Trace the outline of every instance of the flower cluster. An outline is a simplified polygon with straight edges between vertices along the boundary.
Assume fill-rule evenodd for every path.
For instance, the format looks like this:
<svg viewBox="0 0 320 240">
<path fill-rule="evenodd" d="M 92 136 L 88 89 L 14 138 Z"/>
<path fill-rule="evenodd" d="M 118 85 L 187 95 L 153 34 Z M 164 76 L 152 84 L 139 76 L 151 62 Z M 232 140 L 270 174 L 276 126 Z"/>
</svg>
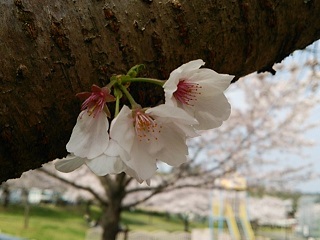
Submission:
<svg viewBox="0 0 320 240">
<path fill-rule="evenodd" d="M 227 89 L 233 76 L 217 73 L 211 69 L 201 68 L 205 63 L 201 60 L 195 60 L 185 64 L 174 70 L 166 81 L 136 77 L 142 65 L 134 66 L 126 75 L 113 77 L 108 85 L 102 88 L 95 85 L 92 86 L 91 92 L 80 93 L 76 95 L 84 100 L 80 113 L 66 148 L 70 154 L 65 158 L 61 159 L 55 163 L 56 169 L 63 172 L 70 172 L 85 164 L 98 176 L 109 174 L 126 173 L 140 182 L 149 180 L 155 173 L 157 169 L 157 161 L 161 161 L 173 166 L 178 166 L 187 161 L 188 149 L 186 139 L 200 135 L 198 130 L 205 130 L 219 127 L 230 115 L 230 105 L 223 92 Z M 127 83 L 136 81 L 151 82 L 162 86 L 165 93 L 165 103 L 155 107 L 143 108 L 134 100 L 126 87 Z M 106 103 L 116 101 L 115 115 L 109 127 L 109 119 L 111 115 Z M 120 98 L 125 94 L 131 106 L 123 105 L 120 111 Z M 110 94 L 113 88 L 114 95 Z"/>
</svg>

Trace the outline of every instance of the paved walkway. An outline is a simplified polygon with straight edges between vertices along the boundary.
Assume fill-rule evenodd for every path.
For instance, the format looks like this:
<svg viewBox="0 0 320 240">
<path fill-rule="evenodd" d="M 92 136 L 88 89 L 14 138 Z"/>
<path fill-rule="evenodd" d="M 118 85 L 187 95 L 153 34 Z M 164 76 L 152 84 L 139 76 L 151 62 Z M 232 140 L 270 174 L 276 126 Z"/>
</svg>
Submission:
<svg viewBox="0 0 320 240">
<path fill-rule="evenodd" d="M 307 238 L 291 233 L 285 233 L 284 231 L 280 232 L 276 231 L 272 231 L 268 232 L 262 232 L 258 234 L 269 238 L 272 240 L 307 240 Z"/>
<path fill-rule="evenodd" d="M 24 239 L 8 235 L 4 234 L 0 234 L 0 240 L 27 240 L 25 239 Z"/>
</svg>

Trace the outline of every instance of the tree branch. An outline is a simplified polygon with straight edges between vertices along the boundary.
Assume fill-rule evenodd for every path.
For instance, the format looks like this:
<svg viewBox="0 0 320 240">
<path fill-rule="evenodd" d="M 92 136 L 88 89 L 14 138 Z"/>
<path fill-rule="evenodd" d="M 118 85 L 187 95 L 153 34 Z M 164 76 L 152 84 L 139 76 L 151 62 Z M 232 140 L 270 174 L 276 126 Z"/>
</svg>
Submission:
<svg viewBox="0 0 320 240">
<path fill-rule="evenodd" d="M 101 196 L 92 189 L 93 188 L 83 186 L 75 183 L 75 182 L 70 181 L 55 174 L 50 171 L 47 170 L 43 168 L 38 169 L 36 170 L 44 173 L 50 176 L 59 180 L 64 183 L 78 189 L 84 190 L 88 192 L 94 196 L 96 200 L 98 200 L 100 204 L 106 206 L 108 205 L 108 201 L 100 197 Z"/>
</svg>

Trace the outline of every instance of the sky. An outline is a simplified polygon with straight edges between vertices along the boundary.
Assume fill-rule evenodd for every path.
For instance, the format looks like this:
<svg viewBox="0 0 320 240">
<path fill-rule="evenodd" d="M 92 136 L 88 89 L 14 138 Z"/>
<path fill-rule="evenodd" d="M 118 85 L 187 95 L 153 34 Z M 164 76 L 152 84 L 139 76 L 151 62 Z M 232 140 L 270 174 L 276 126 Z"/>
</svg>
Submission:
<svg viewBox="0 0 320 240">
<path fill-rule="evenodd" d="M 307 137 L 315 141 L 315 145 L 311 148 L 305 149 L 306 154 L 308 155 L 308 159 L 313 165 L 313 171 L 318 175 L 315 179 L 309 180 L 311 181 L 302 182 L 296 186 L 296 189 L 306 193 L 320 193 L 320 126 L 316 128 L 313 131 L 306 133 L 306 137 Z M 320 119 L 320 105 L 315 111 L 314 118 L 317 118 L 318 122 Z"/>
<path fill-rule="evenodd" d="M 312 122 L 319 121 L 319 126 L 305 133 L 303 137 L 314 142 L 314 145 L 311 147 L 306 147 L 302 149 L 303 156 L 299 156 L 292 154 L 287 154 L 276 150 L 270 153 L 270 159 L 280 159 L 276 166 L 259 166 L 258 169 L 253 169 L 258 172 L 260 171 L 274 169 L 279 167 L 296 167 L 306 165 L 310 163 L 314 176 L 308 181 L 302 181 L 292 187 L 290 190 L 295 190 L 300 191 L 304 193 L 320 193 L 320 120 L 320 104 L 314 111 L 309 120 Z M 230 102 L 232 107 L 242 108 L 243 107 L 245 108 L 246 103 L 241 95 L 242 93 L 238 91 L 231 91 L 226 93 L 226 95 Z M 292 184 L 289 184 L 291 188 Z"/>
<path fill-rule="evenodd" d="M 315 128 L 311 131 L 305 132 L 305 137 L 314 141 L 314 146 L 309 148 L 305 148 L 304 152 L 306 156 L 305 158 L 299 157 L 291 160 L 292 164 L 301 164 L 301 160 L 303 162 L 307 161 L 311 163 L 313 168 L 314 173 L 318 175 L 309 181 L 303 181 L 296 185 L 296 189 L 305 193 L 320 193 L 320 106 L 316 107 L 309 121 L 319 122 L 319 126 Z M 301 50 L 303 51 L 297 51 L 295 52 L 284 60 L 284 64 L 290 65 L 292 62 L 297 63 L 302 62 L 309 58 L 316 58 L 320 65 L 320 41 L 318 41 L 307 47 L 307 51 Z M 318 66 L 317 71 L 320 72 L 320 66 Z M 317 78 L 316 81 L 320 81 Z"/>
<path fill-rule="evenodd" d="M 320 104 L 314 111 L 309 120 L 313 122 L 319 122 L 319 126 L 305 133 L 306 138 L 314 141 L 314 147 L 303 148 L 304 157 L 298 156 L 293 156 L 291 155 L 281 164 L 295 166 L 300 166 L 305 163 L 311 163 L 313 172 L 315 176 L 311 180 L 307 181 L 300 182 L 293 187 L 293 189 L 306 193 L 320 193 Z M 297 51 L 292 54 L 283 61 L 283 64 L 289 66 L 293 63 L 298 64 L 306 61 L 306 59 L 314 58 L 318 59 L 320 65 L 320 41 L 318 41 L 308 47 L 306 51 Z M 303 77 L 307 70 L 308 69 L 302 69 L 301 72 L 300 77 Z M 276 74 L 274 77 L 276 80 L 280 77 Z M 320 66 L 318 66 L 317 71 L 320 72 Z M 320 81 L 317 78 L 316 81 Z"/>
</svg>

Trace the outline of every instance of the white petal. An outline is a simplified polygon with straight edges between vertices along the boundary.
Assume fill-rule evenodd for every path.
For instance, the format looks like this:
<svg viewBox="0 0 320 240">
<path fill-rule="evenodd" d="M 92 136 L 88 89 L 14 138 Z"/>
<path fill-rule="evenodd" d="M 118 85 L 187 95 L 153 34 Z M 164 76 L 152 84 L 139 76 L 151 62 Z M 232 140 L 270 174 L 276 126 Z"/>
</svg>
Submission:
<svg viewBox="0 0 320 240">
<path fill-rule="evenodd" d="M 220 95 L 211 96 L 207 97 L 202 96 L 200 101 L 196 103 L 193 110 L 194 110 L 194 115 L 197 120 L 198 120 L 199 124 L 200 125 L 194 125 L 195 128 L 199 130 L 204 130 L 216 128 L 220 126 L 221 126 L 222 122 L 228 119 L 230 115 L 231 111 L 231 107 L 226 97 L 221 93 Z M 185 109 L 189 106 L 184 106 Z"/>
<path fill-rule="evenodd" d="M 90 159 L 94 158 L 102 154 L 106 149 L 108 145 L 109 141 L 108 129 L 109 125 L 108 120 L 106 115 L 103 111 L 94 118 L 92 114 L 90 117 L 86 110 L 81 112 L 78 118 L 69 141 L 66 147 L 67 147 L 68 152 L 72 153 L 77 156 Z"/>
<path fill-rule="evenodd" d="M 185 136 L 171 126 L 165 126 L 163 129 L 163 141 L 165 141 L 166 145 L 161 151 L 157 153 L 157 159 L 158 159 L 172 166 L 178 166 L 187 161 L 186 156 L 188 153 L 188 148 L 186 144 Z"/>
<path fill-rule="evenodd" d="M 104 153 L 106 155 L 116 157 L 114 156 L 119 156 L 120 148 L 119 144 L 112 139 L 110 139 L 109 144 L 107 148 Z"/>
<path fill-rule="evenodd" d="M 66 158 L 60 159 L 56 162 L 54 163 L 57 170 L 61 172 L 68 173 L 73 171 L 81 166 L 85 163 L 86 159 L 84 158 L 77 157 L 73 155 L 68 155 Z"/>
<path fill-rule="evenodd" d="M 132 147 L 135 135 L 135 129 L 134 131 L 132 112 L 128 107 L 124 105 L 121 110 L 117 116 L 111 123 L 110 133 L 110 137 L 116 141 L 125 151 L 130 152 Z"/>
<path fill-rule="evenodd" d="M 143 179 L 141 180 L 146 180 L 152 177 L 155 173 L 157 168 L 156 165 L 156 158 L 148 153 L 147 149 L 141 144 L 139 144 L 139 141 L 135 141 L 132 150 L 130 154 L 131 158 L 130 160 L 125 162 L 126 165 L 134 170 L 137 174 L 138 178 Z"/>
<path fill-rule="evenodd" d="M 204 130 L 213 129 L 221 126 L 223 122 L 223 120 L 216 117 L 207 112 L 202 112 L 200 111 L 196 113 L 196 117 L 199 119 L 200 124 L 194 127 L 198 130 Z"/>
<path fill-rule="evenodd" d="M 94 172 L 95 174 L 99 176 L 103 176 L 109 174 L 116 174 L 121 172 L 125 170 L 125 165 L 122 160 L 118 157 L 111 157 L 104 154 L 101 155 L 93 159 L 87 160 L 86 163 L 90 170 Z"/>
<path fill-rule="evenodd" d="M 231 81 L 234 77 L 234 76 L 226 74 L 220 74 L 211 69 L 207 69 L 203 68 L 205 69 L 200 69 L 193 74 L 187 79 L 191 82 L 199 83 L 200 85 L 202 84 L 206 84 L 206 85 L 202 87 L 209 92 L 211 91 L 205 88 L 210 85 L 213 86 L 221 91 L 222 91 L 226 90 L 229 86 Z"/>
<path fill-rule="evenodd" d="M 181 73 L 173 72 L 170 75 L 169 79 L 167 80 L 163 86 L 165 93 L 166 98 L 170 98 L 172 97 L 174 92 L 177 90 L 177 86 L 179 82 L 180 74 Z"/>
<path fill-rule="evenodd" d="M 199 120 L 200 124 L 194 127 L 198 130 L 207 130 L 219 127 L 221 126 L 223 121 L 217 118 L 214 118 L 210 113 L 206 112 L 204 112 L 200 111 L 196 113 L 196 116 Z"/>
<path fill-rule="evenodd" d="M 164 150 L 158 153 L 160 154 L 158 154 L 159 160 L 160 160 L 166 163 L 171 166 L 177 167 L 186 162 L 187 160 L 187 156 L 182 154 L 177 151 L 169 152 L 168 149 L 166 151 Z"/>
<path fill-rule="evenodd" d="M 165 104 L 169 106 L 178 106 L 178 102 L 174 96 L 166 91 L 165 92 Z"/>
<path fill-rule="evenodd" d="M 200 134 L 196 131 L 195 130 L 195 126 L 196 126 L 199 124 L 195 125 L 187 125 L 176 123 L 172 123 L 175 124 L 177 128 L 178 128 L 183 132 L 184 132 L 187 137 L 191 137 L 191 138 L 200 136 Z"/>
<path fill-rule="evenodd" d="M 109 144 L 105 152 L 104 153 L 105 155 L 113 157 L 119 157 L 123 160 L 129 160 L 130 156 L 128 154 L 117 142 L 112 139 L 110 139 Z"/>
<path fill-rule="evenodd" d="M 191 125 L 196 124 L 198 123 L 196 119 L 191 116 L 186 112 L 182 109 L 175 107 L 170 106 L 163 104 L 160 105 L 146 110 L 146 113 L 150 114 L 152 116 L 157 116 L 162 118 L 161 122 L 178 121 L 183 124 Z"/>
<path fill-rule="evenodd" d="M 195 60 L 189 62 L 182 65 L 178 68 L 181 72 L 190 71 L 195 70 L 193 69 L 198 69 L 206 63 L 203 60 L 199 59 Z"/>
<path fill-rule="evenodd" d="M 128 166 L 124 172 L 131 177 L 135 178 L 139 183 L 141 183 L 145 180 L 142 180 L 134 170 L 129 167 Z"/>
<path fill-rule="evenodd" d="M 148 179 L 145 181 L 148 186 L 150 186 L 151 183 L 151 179 Z"/>
</svg>

